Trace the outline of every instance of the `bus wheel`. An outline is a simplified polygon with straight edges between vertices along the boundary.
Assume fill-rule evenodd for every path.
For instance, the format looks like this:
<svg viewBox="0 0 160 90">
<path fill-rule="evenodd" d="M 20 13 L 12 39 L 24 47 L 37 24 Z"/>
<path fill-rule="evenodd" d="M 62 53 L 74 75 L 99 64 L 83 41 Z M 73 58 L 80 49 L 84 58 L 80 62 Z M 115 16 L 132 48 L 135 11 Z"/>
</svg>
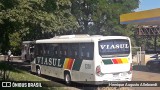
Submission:
<svg viewBox="0 0 160 90">
<path fill-rule="evenodd" d="M 41 71 L 39 66 L 37 66 L 36 71 L 38 76 L 41 76 Z"/>
<path fill-rule="evenodd" d="M 72 84 L 71 83 L 71 77 L 69 73 L 67 73 L 64 75 L 65 83 L 68 85 Z"/>
</svg>

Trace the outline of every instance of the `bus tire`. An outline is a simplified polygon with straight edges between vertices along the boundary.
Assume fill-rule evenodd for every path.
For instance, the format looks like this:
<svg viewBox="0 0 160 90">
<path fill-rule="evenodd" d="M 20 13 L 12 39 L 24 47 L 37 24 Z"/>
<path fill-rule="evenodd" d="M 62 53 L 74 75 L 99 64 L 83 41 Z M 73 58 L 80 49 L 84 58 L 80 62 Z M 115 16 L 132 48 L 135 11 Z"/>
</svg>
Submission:
<svg viewBox="0 0 160 90">
<path fill-rule="evenodd" d="M 38 76 L 41 76 L 41 70 L 39 66 L 36 66 L 36 72 Z"/>
<path fill-rule="evenodd" d="M 71 83 L 71 77 L 69 73 L 68 72 L 64 74 L 64 78 L 66 85 L 70 85 Z"/>
</svg>

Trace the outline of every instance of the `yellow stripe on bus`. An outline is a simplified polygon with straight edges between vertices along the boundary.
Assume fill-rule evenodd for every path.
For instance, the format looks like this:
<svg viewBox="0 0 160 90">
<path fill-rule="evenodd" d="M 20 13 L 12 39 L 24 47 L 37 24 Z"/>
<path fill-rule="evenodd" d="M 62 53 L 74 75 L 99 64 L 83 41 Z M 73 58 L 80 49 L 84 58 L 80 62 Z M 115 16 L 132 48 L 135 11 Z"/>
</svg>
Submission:
<svg viewBox="0 0 160 90">
<path fill-rule="evenodd" d="M 121 58 L 122 62 L 124 63 L 128 63 L 128 59 L 126 58 Z"/>
<path fill-rule="evenodd" d="M 64 69 L 67 69 L 68 64 L 69 60 L 69 58 L 65 58 Z"/>
</svg>

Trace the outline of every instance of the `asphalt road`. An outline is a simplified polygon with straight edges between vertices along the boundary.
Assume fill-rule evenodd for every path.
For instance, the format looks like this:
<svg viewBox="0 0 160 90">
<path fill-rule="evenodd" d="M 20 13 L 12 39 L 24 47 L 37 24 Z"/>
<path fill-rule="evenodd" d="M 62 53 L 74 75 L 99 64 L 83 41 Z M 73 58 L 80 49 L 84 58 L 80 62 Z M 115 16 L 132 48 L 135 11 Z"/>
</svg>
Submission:
<svg viewBox="0 0 160 90">
<path fill-rule="evenodd" d="M 133 66 L 133 81 L 160 81 L 160 71 L 156 70 L 151 71 L 147 69 L 145 65 L 142 65 L 138 66 L 140 65 L 137 65 Z"/>
<path fill-rule="evenodd" d="M 156 70 L 152 71 L 150 71 L 144 66 L 142 65 L 140 66 L 136 65 L 138 66 L 133 66 L 133 79 L 132 77 L 133 81 L 160 81 L 160 71 Z M 132 87 L 131 90 L 160 90 L 160 87 Z"/>
<path fill-rule="evenodd" d="M 137 65 L 133 66 L 133 79 L 131 80 L 136 81 L 160 81 L 160 71 L 150 71 L 144 66 L 137 66 L 139 65 L 135 66 Z M 160 87 L 134 87 L 128 88 L 129 87 L 118 88 L 118 89 L 111 87 L 113 88 L 103 88 L 105 87 L 98 89 L 99 90 L 160 90 Z M 30 67 L 29 63 L 25 62 L 25 63 L 20 60 L 16 60 L 12 61 L 14 65 L 18 65 L 16 66 L 27 71 L 31 70 L 30 69 Z M 83 89 L 85 88 L 71 87 L 67 87 L 67 89 L 78 90 Z M 89 89 L 92 90 L 94 88 Z M 60 83 L 63 84 L 65 83 Z M 59 83 L 58 81 L 57 83 Z M 90 88 L 86 88 L 88 89 Z M 54 83 L 54 80 L 53 81 Z"/>
</svg>

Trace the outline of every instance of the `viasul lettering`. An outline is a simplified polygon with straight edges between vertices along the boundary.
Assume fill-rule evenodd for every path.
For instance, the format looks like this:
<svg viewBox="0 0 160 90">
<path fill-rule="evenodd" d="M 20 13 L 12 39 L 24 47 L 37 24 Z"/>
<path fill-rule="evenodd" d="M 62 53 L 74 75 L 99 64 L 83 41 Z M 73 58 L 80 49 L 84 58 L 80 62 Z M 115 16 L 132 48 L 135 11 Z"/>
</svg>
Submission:
<svg viewBox="0 0 160 90">
<path fill-rule="evenodd" d="M 114 44 L 112 45 L 100 45 L 101 49 L 124 49 L 122 48 L 128 49 L 129 47 L 129 45 L 127 44 Z"/>
<path fill-rule="evenodd" d="M 36 64 L 47 65 L 57 67 L 61 67 L 62 66 L 61 61 L 61 59 L 54 58 L 42 57 L 37 57 L 36 60 Z"/>
</svg>

